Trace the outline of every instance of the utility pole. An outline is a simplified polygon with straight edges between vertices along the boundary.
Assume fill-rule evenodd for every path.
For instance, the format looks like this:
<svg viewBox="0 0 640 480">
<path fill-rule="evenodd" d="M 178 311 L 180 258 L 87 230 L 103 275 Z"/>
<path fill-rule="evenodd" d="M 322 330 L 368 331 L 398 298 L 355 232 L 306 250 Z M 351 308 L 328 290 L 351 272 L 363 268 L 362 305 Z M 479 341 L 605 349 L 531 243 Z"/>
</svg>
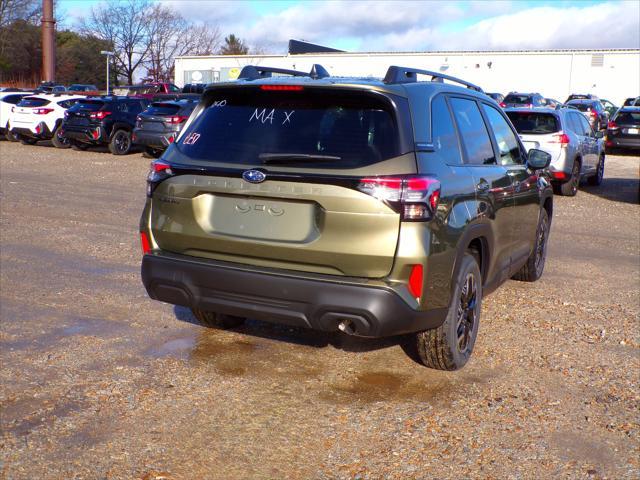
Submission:
<svg viewBox="0 0 640 480">
<path fill-rule="evenodd" d="M 110 77 L 109 73 L 110 57 L 114 56 L 115 54 L 114 52 L 108 51 L 102 51 L 99 53 L 106 56 L 106 94 L 108 95 L 110 94 L 109 83 L 109 77 Z"/>
<path fill-rule="evenodd" d="M 55 81 L 55 65 L 56 61 L 55 42 L 55 20 L 53 14 L 53 0 L 43 0 L 43 16 L 41 21 L 42 29 L 42 81 L 52 82 Z"/>
</svg>

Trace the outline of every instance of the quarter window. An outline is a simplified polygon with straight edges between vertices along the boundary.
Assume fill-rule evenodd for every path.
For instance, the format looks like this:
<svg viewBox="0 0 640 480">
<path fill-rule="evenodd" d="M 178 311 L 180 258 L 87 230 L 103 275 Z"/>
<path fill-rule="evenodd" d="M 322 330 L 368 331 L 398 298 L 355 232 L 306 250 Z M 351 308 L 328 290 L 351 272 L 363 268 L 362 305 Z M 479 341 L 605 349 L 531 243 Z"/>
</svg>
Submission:
<svg viewBox="0 0 640 480">
<path fill-rule="evenodd" d="M 459 98 L 452 98 L 451 103 L 456 121 L 467 153 L 466 163 L 470 164 L 485 165 L 489 165 L 496 164 L 494 153 L 487 128 L 484 122 L 481 114 L 475 101 Z"/>
<path fill-rule="evenodd" d="M 523 160 L 519 143 L 514 133 L 502 115 L 494 108 L 483 103 L 483 108 L 495 135 L 500 157 L 499 164 L 504 165 L 523 164 Z"/>
</svg>

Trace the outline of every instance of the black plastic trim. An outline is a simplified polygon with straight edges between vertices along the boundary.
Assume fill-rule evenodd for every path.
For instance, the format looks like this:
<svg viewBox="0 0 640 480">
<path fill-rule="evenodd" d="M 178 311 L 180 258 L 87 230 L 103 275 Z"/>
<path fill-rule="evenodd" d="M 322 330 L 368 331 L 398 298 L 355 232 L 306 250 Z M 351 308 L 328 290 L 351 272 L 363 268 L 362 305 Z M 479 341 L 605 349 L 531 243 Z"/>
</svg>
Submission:
<svg viewBox="0 0 640 480">
<path fill-rule="evenodd" d="M 355 283 L 319 275 L 307 276 L 289 271 L 280 273 L 243 265 L 159 252 L 143 256 L 141 271 L 142 280 L 150 298 L 177 305 L 257 319 L 270 322 L 305 327 L 323 331 L 337 331 L 340 320 L 347 319 L 351 321 L 356 335 L 367 337 L 382 337 L 415 332 L 439 327 L 444 321 L 448 312 L 446 308 L 423 311 L 414 310 L 392 288 Z"/>
</svg>

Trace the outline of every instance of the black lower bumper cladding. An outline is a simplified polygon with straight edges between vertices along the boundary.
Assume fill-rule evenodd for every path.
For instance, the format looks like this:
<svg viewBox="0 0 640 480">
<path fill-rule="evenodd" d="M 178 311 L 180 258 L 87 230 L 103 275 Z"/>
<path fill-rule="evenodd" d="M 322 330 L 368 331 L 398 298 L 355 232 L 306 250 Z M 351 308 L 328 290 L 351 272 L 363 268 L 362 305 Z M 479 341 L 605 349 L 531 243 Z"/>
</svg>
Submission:
<svg viewBox="0 0 640 480">
<path fill-rule="evenodd" d="M 443 322 L 447 313 L 446 309 L 419 311 L 413 309 L 391 288 L 363 285 L 338 281 L 287 275 L 264 270 L 256 270 L 236 264 L 232 264 L 174 254 L 146 254 L 142 262 L 142 280 L 151 298 L 173 304 L 282 324 L 305 327 L 325 331 L 336 331 L 340 323 L 347 320 L 356 335 L 368 337 L 382 337 L 419 331 L 439 327 Z"/>
</svg>

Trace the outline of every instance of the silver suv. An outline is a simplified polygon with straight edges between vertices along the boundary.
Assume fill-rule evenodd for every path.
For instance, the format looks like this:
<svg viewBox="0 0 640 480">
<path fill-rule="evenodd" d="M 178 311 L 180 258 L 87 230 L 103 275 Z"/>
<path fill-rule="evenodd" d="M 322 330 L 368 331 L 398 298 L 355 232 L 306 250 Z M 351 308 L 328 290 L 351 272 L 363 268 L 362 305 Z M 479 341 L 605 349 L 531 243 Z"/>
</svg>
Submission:
<svg viewBox="0 0 640 480">
<path fill-rule="evenodd" d="M 556 193 L 571 196 L 576 195 L 581 178 L 587 177 L 590 185 L 599 185 L 603 180 L 605 157 L 603 135 L 602 131 L 594 132 L 582 112 L 572 109 L 562 108 L 557 110 L 547 109 L 538 109 L 534 110 L 520 108 L 518 109 L 506 109 L 505 112 L 515 127 L 527 150 L 538 149 L 549 153 L 552 157 L 548 172 L 553 182 Z"/>
</svg>

